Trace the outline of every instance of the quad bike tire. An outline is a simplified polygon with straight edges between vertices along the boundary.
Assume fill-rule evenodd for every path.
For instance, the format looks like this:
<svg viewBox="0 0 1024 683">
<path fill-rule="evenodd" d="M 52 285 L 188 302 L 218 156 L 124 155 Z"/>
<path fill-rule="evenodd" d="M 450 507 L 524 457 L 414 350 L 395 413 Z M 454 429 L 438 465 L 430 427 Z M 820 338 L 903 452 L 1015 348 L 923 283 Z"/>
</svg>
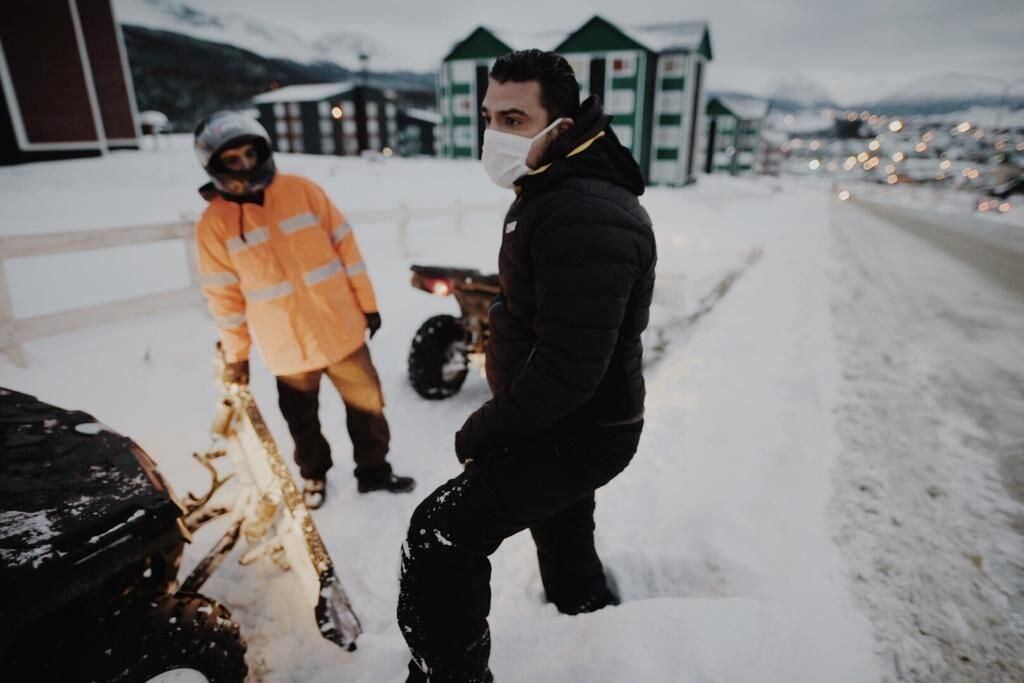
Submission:
<svg viewBox="0 0 1024 683">
<path fill-rule="evenodd" d="M 415 391 L 425 399 L 438 400 L 452 396 L 460 390 L 468 373 L 467 353 L 465 347 L 466 332 L 457 318 L 450 315 L 437 315 L 426 320 L 417 331 L 412 341 L 408 359 L 408 377 Z"/>
<path fill-rule="evenodd" d="M 179 593 L 175 595 L 161 595 L 149 603 L 137 648 L 130 648 L 120 653 L 121 657 L 111 680 L 121 683 L 145 682 L 165 672 L 177 669 L 189 669 L 199 672 L 211 683 L 240 683 L 245 680 L 248 669 L 245 659 L 246 646 L 237 624 L 232 621 L 229 610 L 212 599 L 196 593 Z"/>
</svg>

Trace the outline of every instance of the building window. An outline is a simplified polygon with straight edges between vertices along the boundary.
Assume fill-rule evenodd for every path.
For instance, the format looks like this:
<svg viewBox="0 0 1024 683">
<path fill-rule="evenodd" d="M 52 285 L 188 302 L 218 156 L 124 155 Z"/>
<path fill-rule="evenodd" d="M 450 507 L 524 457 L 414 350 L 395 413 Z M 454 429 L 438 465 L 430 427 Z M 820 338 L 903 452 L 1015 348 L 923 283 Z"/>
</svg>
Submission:
<svg viewBox="0 0 1024 683">
<path fill-rule="evenodd" d="M 655 147 L 676 147 L 680 145 L 681 141 L 681 129 L 678 127 L 659 127 L 655 128 Z"/>
<path fill-rule="evenodd" d="M 302 111 L 297 103 L 288 103 L 281 107 L 282 114 L 276 117 L 275 126 L 278 139 L 278 150 L 285 152 L 303 152 L 302 140 L 303 128 L 300 116 Z M 275 112 L 279 110 L 275 106 Z"/>
<path fill-rule="evenodd" d="M 664 56 L 661 60 L 662 71 L 661 73 L 662 77 L 680 77 L 684 76 L 685 58 L 681 55 Z"/>
<path fill-rule="evenodd" d="M 276 118 L 283 118 L 286 112 L 285 109 L 285 105 L 282 103 L 275 103 L 273 108 L 274 114 Z"/>
<path fill-rule="evenodd" d="M 330 114 L 330 104 L 326 101 L 322 101 L 318 103 L 318 111 L 321 118 L 327 118 Z"/>
<path fill-rule="evenodd" d="M 379 108 L 377 102 L 370 101 L 366 103 L 366 117 L 369 119 L 375 119 L 379 114 Z"/>
<path fill-rule="evenodd" d="M 472 148 L 474 141 L 474 129 L 469 126 L 459 126 L 454 128 L 454 146 L 459 147 Z"/>
<path fill-rule="evenodd" d="M 326 136 L 321 138 L 321 151 L 326 154 L 333 154 L 335 151 L 335 145 L 333 137 Z"/>
<path fill-rule="evenodd" d="M 663 91 L 658 93 L 658 108 L 661 113 L 681 113 L 683 109 L 683 91 Z"/>
<path fill-rule="evenodd" d="M 606 112 L 613 115 L 618 114 L 633 114 L 635 105 L 635 94 L 634 90 L 621 89 L 617 90 L 612 90 L 609 95 Z"/>
<path fill-rule="evenodd" d="M 636 54 L 629 52 L 623 53 L 610 53 L 608 56 L 608 61 L 611 67 L 611 73 L 613 77 L 631 77 L 635 75 L 637 65 Z"/>
<path fill-rule="evenodd" d="M 455 61 L 450 64 L 451 70 L 451 81 L 454 83 L 469 83 L 473 82 L 475 73 L 474 64 L 470 61 Z"/>
<path fill-rule="evenodd" d="M 458 95 L 452 98 L 452 114 L 455 116 L 473 116 L 475 108 L 475 104 L 473 98 L 469 95 Z"/>
</svg>

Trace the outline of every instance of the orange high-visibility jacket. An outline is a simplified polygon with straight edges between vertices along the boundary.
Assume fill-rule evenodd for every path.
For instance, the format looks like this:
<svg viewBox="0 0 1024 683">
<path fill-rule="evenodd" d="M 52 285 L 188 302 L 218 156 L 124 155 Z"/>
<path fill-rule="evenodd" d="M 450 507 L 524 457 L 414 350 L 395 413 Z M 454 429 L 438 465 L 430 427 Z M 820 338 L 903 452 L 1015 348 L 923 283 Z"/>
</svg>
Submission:
<svg viewBox="0 0 1024 683">
<path fill-rule="evenodd" d="M 366 323 L 364 313 L 378 311 L 374 292 L 351 226 L 318 185 L 300 176 L 278 174 L 265 192 L 263 205 L 232 202 L 215 195 L 196 225 L 196 240 L 202 289 L 218 328 L 227 361 L 248 360 L 253 335 L 269 370 L 276 375 L 295 374 L 329 366 L 363 346 Z"/>
</svg>

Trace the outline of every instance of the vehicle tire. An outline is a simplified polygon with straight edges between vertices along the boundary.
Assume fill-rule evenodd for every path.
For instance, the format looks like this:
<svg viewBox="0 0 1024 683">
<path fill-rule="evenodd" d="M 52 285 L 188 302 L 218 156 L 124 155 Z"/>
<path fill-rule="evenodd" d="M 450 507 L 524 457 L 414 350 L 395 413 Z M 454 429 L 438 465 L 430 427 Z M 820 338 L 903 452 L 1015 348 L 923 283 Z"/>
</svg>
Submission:
<svg viewBox="0 0 1024 683">
<path fill-rule="evenodd" d="M 421 325 L 412 341 L 408 359 L 408 374 L 410 382 L 417 393 L 426 399 L 439 400 L 453 395 L 459 391 L 468 373 L 468 359 L 466 345 L 466 332 L 457 318 L 449 315 L 439 315 L 430 318 Z"/>
<path fill-rule="evenodd" d="M 189 669 L 199 672 L 211 683 L 239 683 L 245 680 L 248 669 L 245 659 L 246 645 L 237 624 L 232 619 L 229 610 L 212 599 L 193 593 L 180 593 L 175 595 L 163 595 L 150 602 L 137 659 L 124 667 L 114 679 L 121 683 L 148 681 L 162 673 L 177 669 Z"/>
</svg>

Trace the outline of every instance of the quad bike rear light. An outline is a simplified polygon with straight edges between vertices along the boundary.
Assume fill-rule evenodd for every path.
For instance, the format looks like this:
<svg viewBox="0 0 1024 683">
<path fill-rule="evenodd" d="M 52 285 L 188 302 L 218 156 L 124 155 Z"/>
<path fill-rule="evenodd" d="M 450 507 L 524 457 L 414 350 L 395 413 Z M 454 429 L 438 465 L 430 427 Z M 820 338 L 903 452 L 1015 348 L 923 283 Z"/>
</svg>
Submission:
<svg viewBox="0 0 1024 683">
<path fill-rule="evenodd" d="M 450 283 L 447 279 L 438 278 L 424 277 L 423 282 L 424 288 L 436 295 L 441 296 L 449 296 L 452 292 L 452 288 Z"/>
</svg>

